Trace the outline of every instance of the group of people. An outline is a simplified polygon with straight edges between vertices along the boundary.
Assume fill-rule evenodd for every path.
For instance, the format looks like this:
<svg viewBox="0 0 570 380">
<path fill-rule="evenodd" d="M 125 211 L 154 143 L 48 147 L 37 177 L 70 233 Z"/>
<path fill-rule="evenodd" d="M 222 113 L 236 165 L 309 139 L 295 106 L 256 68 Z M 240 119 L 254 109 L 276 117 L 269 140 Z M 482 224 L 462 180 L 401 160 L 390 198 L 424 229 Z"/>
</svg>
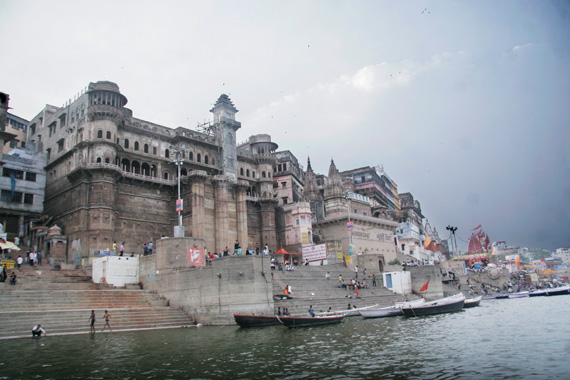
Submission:
<svg viewBox="0 0 570 380">
<path fill-rule="evenodd" d="M 277 314 L 277 316 L 290 316 L 288 309 L 289 308 L 283 308 L 283 312 L 281 311 L 281 307 L 278 307 Z"/>
<path fill-rule="evenodd" d="M 89 319 L 90 323 L 90 333 L 94 334 L 96 332 L 95 329 L 95 325 L 96 319 L 95 312 L 96 311 L 92 310 L 91 315 Z M 110 325 L 110 320 L 111 316 L 106 309 L 103 318 L 105 322 L 105 323 L 102 330 L 103 332 L 107 326 L 111 332 L 113 330 L 112 329 Z"/>
<path fill-rule="evenodd" d="M 6 264 L 3 264 L 0 273 L 0 282 L 4 282 L 8 279 L 7 270 Z M 16 285 L 17 280 L 17 276 L 13 270 L 10 276 L 10 282 L 9 280 L 10 285 Z"/>
<path fill-rule="evenodd" d="M 42 328 L 41 324 L 38 324 L 32 328 L 32 337 L 41 337 L 42 335 L 47 336 L 46 330 Z M 88 320 L 90 323 L 90 333 L 93 334 L 96 332 L 95 327 L 96 317 L 95 312 L 93 309 L 90 316 Z M 103 332 L 107 326 L 111 332 L 112 330 L 110 325 L 110 321 L 111 315 L 106 309 L 104 313 L 103 319 L 105 323 L 102 330 Z"/>
<path fill-rule="evenodd" d="M 152 241 L 147 244 L 146 242 L 143 246 L 143 256 L 152 255 L 153 249 L 153 245 Z"/>
</svg>

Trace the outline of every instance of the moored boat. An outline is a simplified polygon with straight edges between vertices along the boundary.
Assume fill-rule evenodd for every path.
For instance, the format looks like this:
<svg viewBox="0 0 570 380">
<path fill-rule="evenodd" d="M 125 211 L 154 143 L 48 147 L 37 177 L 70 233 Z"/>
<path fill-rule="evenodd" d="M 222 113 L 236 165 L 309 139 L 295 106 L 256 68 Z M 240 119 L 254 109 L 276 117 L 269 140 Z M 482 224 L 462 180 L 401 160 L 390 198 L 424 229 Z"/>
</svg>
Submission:
<svg viewBox="0 0 570 380">
<path fill-rule="evenodd" d="M 346 316 L 344 317 L 358 316 L 360 315 L 360 311 L 366 310 L 373 309 L 378 307 L 378 304 L 374 304 L 376 305 L 361 307 L 362 308 L 357 308 L 342 310 L 326 312 L 316 312 L 315 315 L 319 317 L 326 316 Z"/>
<path fill-rule="evenodd" d="M 360 310 L 360 315 L 365 318 L 376 318 L 389 317 L 393 316 L 404 315 L 403 314 L 400 308 L 403 306 L 412 305 L 417 305 L 421 304 L 426 301 L 422 298 L 422 299 L 406 302 L 400 302 L 388 307 L 376 308 L 365 310 Z"/>
<path fill-rule="evenodd" d="M 561 286 L 563 287 L 553 288 L 549 288 L 545 290 L 547 296 L 564 295 L 569 294 L 570 286 Z"/>
<path fill-rule="evenodd" d="M 237 324 L 241 327 L 260 327 L 274 325 L 279 325 L 280 323 L 276 316 L 251 315 L 237 314 L 232 314 Z"/>
<path fill-rule="evenodd" d="M 508 295 L 508 298 L 512 299 L 513 298 L 525 298 L 529 297 L 529 293 L 528 291 L 524 291 L 522 292 L 512 293 Z"/>
<path fill-rule="evenodd" d="M 529 293 L 529 297 L 546 296 L 546 290 L 544 289 L 540 289 L 530 292 Z"/>
<path fill-rule="evenodd" d="M 402 312 L 407 316 L 411 317 L 414 316 L 419 316 L 437 314 L 448 313 L 460 311 L 463 309 L 465 299 L 464 295 L 461 293 L 456 295 L 425 303 L 415 306 L 407 306 L 401 307 Z"/>
<path fill-rule="evenodd" d="M 463 308 L 468 308 L 475 307 L 480 305 L 480 301 L 482 300 L 482 296 L 478 296 L 478 297 L 467 299 L 464 301 L 464 305 Z"/>
<path fill-rule="evenodd" d="M 287 327 L 293 328 L 296 327 L 305 327 L 323 325 L 330 324 L 339 323 L 344 319 L 344 314 L 339 316 L 329 316 L 313 317 L 309 316 L 305 317 L 301 316 L 285 316 L 276 318 Z"/>
</svg>

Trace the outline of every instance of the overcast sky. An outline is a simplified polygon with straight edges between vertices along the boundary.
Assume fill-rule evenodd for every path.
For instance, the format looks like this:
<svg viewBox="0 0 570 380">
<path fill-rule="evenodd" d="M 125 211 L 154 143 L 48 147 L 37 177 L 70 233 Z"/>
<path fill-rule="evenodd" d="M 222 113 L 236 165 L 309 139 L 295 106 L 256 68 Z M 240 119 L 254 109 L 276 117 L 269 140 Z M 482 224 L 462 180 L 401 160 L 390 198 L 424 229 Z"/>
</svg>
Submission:
<svg viewBox="0 0 570 380">
<path fill-rule="evenodd" d="M 230 1 L 0 1 L 0 91 L 10 93 L 12 113 L 29 120 L 47 104 L 60 106 L 91 82 L 108 79 L 119 85 L 136 117 L 170 127 L 195 128 L 197 122 L 211 119 L 208 111 L 221 93 L 228 93 L 239 111 L 236 118 L 242 122 L 238 142 L 258 133 L 269 133 L 282 150 L 291 150 L 305 167 L 309 155 L 314 171 L 326 174 L 332 157 L 340 171 L 381 164 L 401 192 L 410 192 L 420 202 L 425 215 L 446 239 L 445 225 L 457 226 L 458 243 L 465 248 L 471 229 L 481 224 L 492 241 L 507 240 L 507 244 L 552 250 L 570 245 L 570 3 L 566 1 Z"/>
</svg>

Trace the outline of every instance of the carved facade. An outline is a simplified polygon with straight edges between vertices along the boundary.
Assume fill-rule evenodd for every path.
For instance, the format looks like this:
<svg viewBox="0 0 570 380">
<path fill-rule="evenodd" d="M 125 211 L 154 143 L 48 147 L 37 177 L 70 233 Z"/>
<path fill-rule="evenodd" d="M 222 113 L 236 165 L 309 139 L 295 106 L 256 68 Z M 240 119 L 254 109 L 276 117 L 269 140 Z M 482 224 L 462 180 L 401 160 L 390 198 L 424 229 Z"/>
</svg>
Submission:
<svg viewBox="0 0 570 380">
<path fill-rule="evenodd" d="M 268 135 L 254 135 L 244 144 L 236 145 L 236 133 L 242 124 L 234 119 L 237 110 L 227 95 L 221 95 L 212 109 L 213 121 L 200 126 L 199 131 L 179 127 L 174 129 L 136 118 L 131 110 L 125 107 L 127 100 L 115 83 L 104 81 L 91 84 L 73 101 L 63 107 L 48 106 L 31 121 L 27 138 L 47 155 L 45 212 L 62 228 L 69 242 L 70 253 L 87 255 L 99 250 L 110 249 L 115 240 L 119 245 L 125 241 L 125 252 L 142 253 L 142 245 L 163 236 L 172 236 L 173 228 L 178 222 L 175 206 L 177 196 L 177 168 L 172 158 L 181 159 L 181 197 L 183 201 L 182 221 L 186 236 L 206 239 L 206 250 L 220 252 L 227 246 L 231 249 L 237 239 L 243 249 L 267 244 L 271 250 L 276 250 L 275 210 L 277 203 L 273 196 L 273 169 L 277 146 Z"/>
</svg>

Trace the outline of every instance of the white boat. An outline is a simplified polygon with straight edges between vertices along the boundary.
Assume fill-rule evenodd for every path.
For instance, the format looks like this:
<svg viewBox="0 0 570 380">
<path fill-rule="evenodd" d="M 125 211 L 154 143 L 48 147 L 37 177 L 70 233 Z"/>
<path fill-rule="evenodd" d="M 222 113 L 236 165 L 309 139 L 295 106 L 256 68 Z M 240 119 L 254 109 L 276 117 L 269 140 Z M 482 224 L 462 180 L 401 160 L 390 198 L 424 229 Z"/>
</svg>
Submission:
<svg viewBox="0 0 570 380">
<path fill-rule="evenodd" d="M 464 308 L 467 308 L 479 306 L 482 296 L 478 296 L 478 297 L 467 299 L 464 302 Z"/>
<path fill-rule="evenodd" d="M 524 291 L 522 292 L 512 293 L 508 295 L 508 298 L 512 299 L 513 298 L 524 298 L 529 297 L 530 292 L 528 291 Z"/>
<path fill-rule="evenodd" d="M 424 303 L 416 306 L 408 306 L 400 307 L 405 316 L 419 316 L 437 314 L 454 312 L 462 310 L 464 305 L 465 297 L 462 293 L 456 295 Z"/>
<path fill-rule="evenodd" d="M 377 308 L 379 304 L 374 304 L 376 305 L 367 306 L 359 308 L 356 308 L 343 310 L 324 312 L 317 312 L 316 311 L 315 316 L 339 316 L 341 315 L 347 317 L 355 316 L 359 316 L 360 315 L 360 311 Z"/>
<path fill-rule="evenodd" d="M 365 318 L 378 318 L 395 316 L 399 315 L 403 315 L 401 308 L 402 306 L 411 305 L 420 305 L 426 301 L 422 298 L 422 299 L 406 302 L 399 302 L 394 305 L 380 308 L 376 308 L 365 310 L 360 310 L 360 315 Z"/>
</svg>

